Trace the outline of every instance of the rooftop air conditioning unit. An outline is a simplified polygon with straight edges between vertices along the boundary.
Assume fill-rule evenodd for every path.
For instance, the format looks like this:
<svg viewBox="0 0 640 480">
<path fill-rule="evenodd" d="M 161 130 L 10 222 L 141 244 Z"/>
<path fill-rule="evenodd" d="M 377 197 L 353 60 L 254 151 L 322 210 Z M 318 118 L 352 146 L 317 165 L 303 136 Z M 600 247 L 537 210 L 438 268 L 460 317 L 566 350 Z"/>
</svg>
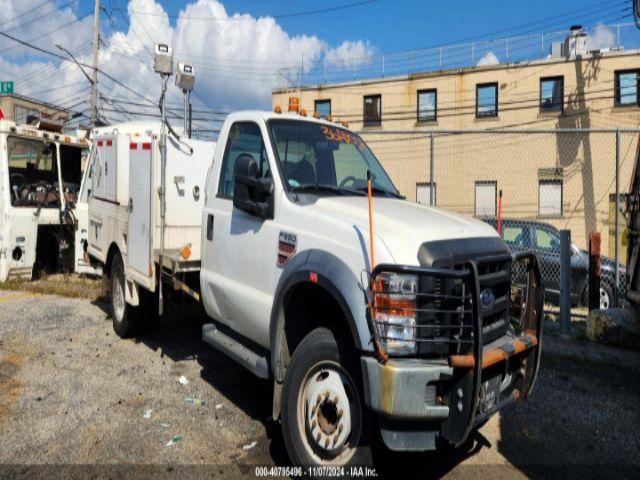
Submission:
<svg viewBox="0 0 640 480">
<path fill-rule="evenodd" d="M 550 45 L 549 52 L 551 58 L 554 59 L 564 58 L 563 51 L 563 46 L 564 46 L 562 42 L 555 42 Z"/>
</svg>

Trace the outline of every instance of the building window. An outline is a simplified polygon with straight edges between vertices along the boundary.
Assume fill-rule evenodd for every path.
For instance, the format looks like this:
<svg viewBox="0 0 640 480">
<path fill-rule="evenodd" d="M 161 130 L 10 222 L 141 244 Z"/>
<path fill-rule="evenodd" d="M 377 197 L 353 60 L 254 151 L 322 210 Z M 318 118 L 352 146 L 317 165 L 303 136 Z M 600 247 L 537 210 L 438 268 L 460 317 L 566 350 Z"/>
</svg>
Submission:
<svg viewBox="0 0 640 480">
<path fill-rule="evenodd" d="M 364 106 L 363 117 L 365 126 L 377 126 L 381 125 L 381 95 L 376 95 L 364 96 L 364 100 L 363 102 Z"/>
<path fill-rule="evenodd" d="M 331 116 L 331 100 L 327 99 L 323 100 L 315 100 L 315 111 L 319 116 L 321 118 L 326 118 Z"/>
<path fill-rule="evenodd" d="M 555 217 L 562 216 L 563 212 L 562 204 L 563 196 L 563 185 L 562 180 L 539 180 L 539 208 L 538 215 L 547 217 L 551 216 Z"/>
<path fill-rule="evenodd" d="M 540 109 L 546 111 L 563 111 L 563 85 L 564 81 L 562 76 L 555 77 L 540 78 Z"/>
<path fill-rule="evenodd" d="M 632 70 L 615 71 L 615 106 L 639 105 L 639 86 L 638 77 L 640 73 L 640 69 L 636 69 Z"/>
<path fill-rule="evenodd" d="M 426 182 L 424 183 L 416 183 L 416 200 L 419 204 L 435 206 L 436 204 L 436 183 Z M 433 195 L 433 197 L 430 196 Z"/>
<path fill-rule="evenodd" d="M 484 84 L 477 84 L 476 89 L 476 117 L 496 117 L 498 114 L 498 83 L 486 83 Z"/>
<path fill-rule="evenodd" d="M 417 121 L 419 122 L 436 121 L 437 117 L 437 89 L 429 89 L 427 90 L 419 90 L 417 93 Z"/>
<path fill-rule="evenodd" d="M 16 124 L 20 125 L 27 124 L 29 117 L 34 117 L 39 120 L 40 118 L 40 112 L 37 110 L 18 105 L 15 105 L 14 116 L 14 120 Z"/>
<path fill-rule="evenodd" d="M 480 217 L 495 217 L 497 209 L 496 205 L 497 181 L 475 181 L 475 216 Z"/>
</svg>

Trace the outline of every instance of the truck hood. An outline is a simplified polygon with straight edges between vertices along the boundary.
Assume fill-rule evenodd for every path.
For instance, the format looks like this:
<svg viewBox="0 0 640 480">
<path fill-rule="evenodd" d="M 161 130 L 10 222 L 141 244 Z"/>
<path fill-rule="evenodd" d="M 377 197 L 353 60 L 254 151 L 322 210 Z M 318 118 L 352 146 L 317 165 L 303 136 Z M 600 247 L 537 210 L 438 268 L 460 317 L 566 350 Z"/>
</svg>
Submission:
<svg viewBox="0 0 640 480">
<path fill-rule="evenodd" d="M 418 265 L 417 255 L 420 245 L 425 242 L 461 238 L 486 237 L 498 237 L 494 228 L 482 221 L 445 210 L 393 198 L 374 197 L 372 201 L 373 207 L 373 229 L 377 240 L 383 243 L 396 263 L 411 265 Z M 369 234 L 368 215 L 368 203 L 366 197 L 348 197 L 322 197 L 308 206 L 321 216 L 328 215 L 358 228 L 367 239 Z"/>
</svg>

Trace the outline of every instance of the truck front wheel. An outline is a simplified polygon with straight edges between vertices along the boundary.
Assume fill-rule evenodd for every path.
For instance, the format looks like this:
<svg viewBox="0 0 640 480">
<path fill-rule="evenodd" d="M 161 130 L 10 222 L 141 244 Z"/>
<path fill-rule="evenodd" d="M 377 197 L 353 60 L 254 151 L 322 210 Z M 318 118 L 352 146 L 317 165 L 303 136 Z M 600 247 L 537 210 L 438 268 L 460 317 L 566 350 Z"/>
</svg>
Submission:
<svg viewBox="0 0 640 480">
<path fill-rule="evenodd" d="M 371 465 L 370 433 L 372 428 L 362 398 L 362 383 L 358 359 L 351 347 L 341 345 L 340 339 L 330 329 L 318 328 L 308 334 L 295 349 L 283 384 L 281 415 L 284 441 L 293 465 L 308 466 Z"/>
</svg>

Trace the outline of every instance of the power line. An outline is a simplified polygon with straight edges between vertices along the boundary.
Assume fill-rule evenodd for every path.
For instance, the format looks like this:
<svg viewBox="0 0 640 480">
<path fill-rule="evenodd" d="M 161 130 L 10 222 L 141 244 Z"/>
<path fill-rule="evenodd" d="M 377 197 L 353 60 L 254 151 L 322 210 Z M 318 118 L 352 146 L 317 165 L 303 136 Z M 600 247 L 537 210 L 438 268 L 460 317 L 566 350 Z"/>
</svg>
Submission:
<svg viewBox="0 0 640 480">
<path fill-rule="evenodd" d="M 132 9 L 129 13 L 141 15 L 160 17 L 166 17 L 174 19 L 185 19 L 203 21 L 213 21 L 217 22 L 234 21 L 255 21 L 256 18 L 247 14 L 236 14 L 232 17 L 221 18 L 217 17 L 179 15 L 164 13 L 133 11 Z M 378 0 L 365 0 L 356 2 L 319 9 L 298 12 L 269 15 L 266 16 L 276 19 L 289 18 L 314 15 L 332 12 L 363 6 L 374 3 Z M 117 6 L 114 10 L 125 10 Z"/>
<path fill-rule="evenodd" d="M 5 27 L 8 24 L 18 19 L 23 17 L 49 3 L 49 0 L 45 0 L 45 1 L 39 4 L 38 4 L 22 13 L 22 14 L 16 16 L 2 23 L 1 27 Z"/>
<path fill-rule="evenodd" d="M 76 2 L 72 0 L 61 6 L 57 7 L 53 5 L 55 10 L 34 18 L 28 21 L 10 28 L 6 31 L 8 32 L 16 30 L 33 23 L 46 17 L 51 16 L 55 12 L 63 9 Z"/>
<path fill-rule="evenodd" d="M 83 16 L 62 25 L 52 30 L 37 36 L 26 41 L 29 42 L 33 42 L 41 39 L 59 31 L 69 26 L 77 23 L 83 20 L 91 14 L 87 14 Z M 13 45 L 15 46 L 8 47 L 0 50 L 0 53 L 2 53 L 19 48 L 20 45 Z"/>
</svg>

